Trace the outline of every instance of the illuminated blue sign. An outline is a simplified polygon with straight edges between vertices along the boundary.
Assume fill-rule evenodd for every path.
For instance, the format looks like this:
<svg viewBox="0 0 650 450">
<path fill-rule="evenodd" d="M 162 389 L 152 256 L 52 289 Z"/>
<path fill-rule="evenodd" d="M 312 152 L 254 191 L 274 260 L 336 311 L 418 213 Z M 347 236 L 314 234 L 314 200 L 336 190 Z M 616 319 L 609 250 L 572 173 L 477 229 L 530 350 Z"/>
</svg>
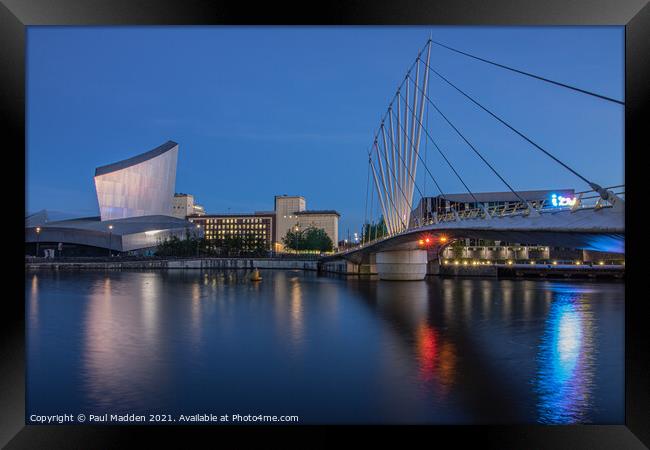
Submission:
<svg viewBox="0 0 650 450">
<path fill-rule="evenodd" d="M 567 197 L 560 195 L 554 193 L 554 194 L 551 195 L 551 204 L 555 207 L 570 206 L 574 206 L 576 202 L 577 199 L 574 197 Z"/>
</svg>

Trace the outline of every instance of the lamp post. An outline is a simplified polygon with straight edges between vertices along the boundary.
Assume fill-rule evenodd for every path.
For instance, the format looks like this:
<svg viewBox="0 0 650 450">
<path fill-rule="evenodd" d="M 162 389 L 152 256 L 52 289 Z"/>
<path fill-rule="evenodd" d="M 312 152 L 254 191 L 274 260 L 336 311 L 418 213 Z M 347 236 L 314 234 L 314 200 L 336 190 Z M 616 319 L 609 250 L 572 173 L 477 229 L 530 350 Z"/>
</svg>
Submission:
<svg viewBox="0 0 650 450">
<path fill-rule="evenodd" d="M 38 257 L 39 253 L 40 235 L 41 229 L 40 227 L 36 227 L 37 240 L 36 251 L 36 257 Z"/>
<path fill-rule="evenodd" d="M 295 237 L 294 242 L 295 240 L 295 252 L 298 253 L 298 248 L 297 250 L 298 244 L 298 236 L 299 226 L 296 224 L 295 228 L 294 226 Z"/>
<path fill-rule="evenodd" d="M 199 237 L 201 225 L 199 224 L 196 225 L 197 231 L 197 257 L 199 257 L 199 252 L 200 244 Z"/>
<path fill-rule="evenodd" d="M 112 257 L 111 244 L 112 246 L 112 232 L 113 226 L 112 224 L 108 226 L 109 234 L 109 240 L 108 251 L 109 257 Z"/>
</svg>

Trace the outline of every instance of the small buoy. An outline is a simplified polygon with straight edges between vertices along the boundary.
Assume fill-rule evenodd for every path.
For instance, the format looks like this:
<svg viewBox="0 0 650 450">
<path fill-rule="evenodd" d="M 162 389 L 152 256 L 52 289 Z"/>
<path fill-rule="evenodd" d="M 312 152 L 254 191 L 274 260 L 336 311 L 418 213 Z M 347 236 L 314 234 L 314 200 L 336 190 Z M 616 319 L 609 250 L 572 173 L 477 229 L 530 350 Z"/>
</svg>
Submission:
<svg viewBox="0 0 650 450">
<path fill-rule="evenodd" d="M 259 270 L 255 268 L 251 276 L 251 281 L 261 281 L 262 279 L 262 278 L 259 273 Z"/>
</svg>

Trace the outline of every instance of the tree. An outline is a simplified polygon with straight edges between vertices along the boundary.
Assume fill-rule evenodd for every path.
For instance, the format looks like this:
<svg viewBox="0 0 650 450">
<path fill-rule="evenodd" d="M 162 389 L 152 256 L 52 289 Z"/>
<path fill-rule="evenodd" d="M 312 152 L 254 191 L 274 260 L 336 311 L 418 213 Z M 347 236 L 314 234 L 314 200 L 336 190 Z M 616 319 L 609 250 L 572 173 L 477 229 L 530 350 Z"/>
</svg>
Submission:
<svg viewBox="0 0 650 450">
<path fill-rule="evenodd" d="M 282 242 L 285 247 L 286 248 L 297 251 L 298 250 L 304 250 L 304 238 L 301 231 L 297 230 L 289 229 L 286 234 L 282 239 Z"/>
<path fill-rule="evenodd" d="M 333 251 L 333 242 L 327 234 L 324 229 L 312 227 L 310 227 L 305 230 L 304 234 L 305 242 L 305 246 L 307 250 L 318 250 L 322 252 Z"/>
<path fill-rule="evenodd" d="M 452 251 L 454 258 L 458 259 L 462 259 L 463 257 L 464 250 L 465 246 L 463 241 L 461 240 L 455 240 L 451 245 Z"/>
<path fill-rule="evenodd" d="M 380 238 L 388 234 L 387 228 L 384 220 L 382 215 L 377 223 L 369 223 L 365 224 L 363 232 L 363 241 L 365 242 L 376 239 Z"/>
<path fill-rule="evenodd" d="M 327 234 L 324 229 L 318 228 L 312 226 L 302 230 L 296 230 L 290 229 L 282 239 L 282 241 L 285 247 L 295 251 L 306 250 L 326 252 L 327 251 L 332 251 L 334 246 L 332 240 Z"/>
</svg>

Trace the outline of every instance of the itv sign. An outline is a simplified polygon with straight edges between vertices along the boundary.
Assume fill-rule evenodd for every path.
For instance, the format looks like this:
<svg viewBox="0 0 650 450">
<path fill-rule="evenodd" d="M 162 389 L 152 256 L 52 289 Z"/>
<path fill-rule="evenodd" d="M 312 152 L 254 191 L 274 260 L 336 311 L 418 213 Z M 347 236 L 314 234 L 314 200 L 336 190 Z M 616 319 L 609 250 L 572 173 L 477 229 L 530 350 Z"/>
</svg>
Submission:
<svg viewBox="0 0 650 450">
<path fill-rule="evenodd" d="M 570 207 L 575 205 L 577 199 L 575 197 L 565 196 L 554 193 L 551 196 L 551 202 L 552 206 L 557 207 L 561 207 L 566 206 Z"/>
</svg>

